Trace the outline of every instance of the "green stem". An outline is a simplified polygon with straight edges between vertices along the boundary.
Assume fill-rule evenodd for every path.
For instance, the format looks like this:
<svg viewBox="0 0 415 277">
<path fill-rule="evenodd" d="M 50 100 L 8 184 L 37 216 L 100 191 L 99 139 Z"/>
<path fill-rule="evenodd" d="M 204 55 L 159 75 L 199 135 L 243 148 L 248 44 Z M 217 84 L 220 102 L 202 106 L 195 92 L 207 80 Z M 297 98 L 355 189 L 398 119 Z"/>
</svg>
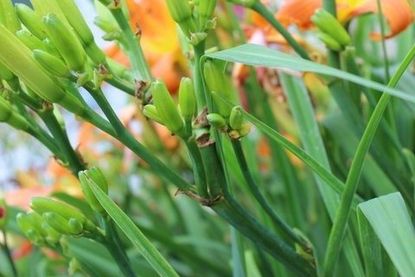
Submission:
<svg viewBox="0 0 415 277">
<path fill-rule="evenodd" d="M 1 245 L 9 263 L 11 270 L 12 268 L 12 273 L 14 277 L 15 277 L 19 276 L 17 270 L 16 266 L 13 259 L 9 246 L 8 247 L 7 235 L 5 230 L 2 230 L 4 242 L 5 243 L 1 244 Z"/>
<path fill-rule="evenodd" d="M 142 49 L 139 43 L 139 37 L 134 34 L 126 17 L 123 12 L 121 7 L 110 10 L 121 29 L 124 38 L 123 43 L 125 40 L 125 47 L 133 68 L 135 76 L 138 80 L 147 81 L 151 81 L 152 77 L 147 63 L 144 57 Z"/>
<path fill-rule="evenodd" d="M 53 113 L 53 106 L 51 109 L 47 108 L 42 112 L 38 113 L 51 133 L 58 145 L 59 149 L 63 154 L 65 156 L 71 170 L 74 173 L 75 177 L 80 171 L 85 170 L 85 166 L 78 155 L 78 154 L 73 148 L 66 133 L 62 128 L 56 117 Z"/>
<path fill-rule="evenodd" d="M 298 55 L 304 59 L 310 60 L 309 56 L 305 50 L 293 37 L 283 26 L 275 17 L 271 11 L 263 4 L 259 1 L 257 1 L 252 7 L 252 9 L 258 13 L 263 17 L 285 38 L 288 43 L 294 50 Z"/>
<path fill-rule="evenodd" d="M 205 41 L 202 41 L 202 42 L 195 46 L 194 47 L 194 55 L 193 74 L 195 91 L 197 103 L 197 107 L 198 113 L 201 113 L 205 107 L 207 103 L 207 96 L 205 93 L 204 85 L 203 80 L 203 74 L 201 66 L 202 56 L 204 55 L 205 51 Z"/>
<path fill-rule="evenodd" d="M 208 193 L 206 181 L 205 176 L 205 172 L 203 166 L 203 162 L 201 154 L 199 148 L 195 142 L 192 138 L 189 140 L 185 140 L 185 143 L 189 152 L 193 168 L 193 170 L 195 177 L 195 182 L 197 186 L 198 190 L 198 194 L 203 197 L 206 198 L 208 197 Z"/>
<path fill-rule="evenodd" d="M 116 262 L 121 272 L 127 277 L 134 277 L 136 276 L 132 268 L 128 257 L 122 245 L 120 245 L 120 239 L 115 227 L 111 219 L 106 219 L 105 225 L 106 233 L 104 241 L 104 244 Z"/>
<path fill-rule="evenodd" d="M 334 0 L 323 0 L 323 8 L 330 13 L 335 17 L 336 17 L 336 1 Z"/>
<path fill-rule="evenodd" d="M 232 145 L 240 167 L 250 190 L 254 197 L 260 205 L 272 220 L 277 228 L 286 236 L 294 242 L 295 242 L 302 246 L 307 251 L 311 249 L 311 246 L 297 235 L 288 224 L 275 213 L 270 205 L 260 191 L 249 169 L 243 150 L 240 140 L 236 140 L 232 139 Z"/>
<path fill-rule="evenodd" d="M 122 123 L 100 89 L 95 89 L 87 88 L 91 95 L 98 104 L 110 122 L 116 133 L 110 131 L 109 134 L 120 141 L 138 156 L 148 163 L 154 172 L 156 172 L 167 181 L 171 182 L 177 186 L 181 190 L 185 191 L 189 189 L 190 185 L 174 171 L 157 158 L 144 146 L 135 139 L 133 135 L 131 135 L 126 127 Z M 88 118 L 95 121 L 96 117 L 92 118 Z M 108 128 L 105 124 L 104 126 L 108 131 Z"/>
<path fill-rule="evenodd" d="M 344 190 L 341 196 L 340 205 L 336 211 L 336 215 L 330 235 L 324 262 L 324 276 L 329 276 L 333 273 L 341 247 L 344 234 L 346 229 L 352 206 L 352 200 L 357 189 L 366 155 L 368 151 L 381 121 L 383 114 L 387 107 L 391 99 L 390 95 L 384 93 L 380 99 L 371 116 L 367 126 L 361 139 L 354 157 L 352 163 L 346 182 Z M 415 56 L 415 44 L 406 56 L 396 72 L 392 77 L 388 85 L 390 87 L 395 87 Z"/>
<path fill-rule="evenodd" d="M 30 129 L 26 131 L 29 134 L 35 138 L 45 146 L 50 151 L 57 157 L 63 161 L 65 161 L 65 157 L 61 154 L 58 147 L 51 136 L 38 126 L 34 126 L 30 126 Z"/>
</svg>

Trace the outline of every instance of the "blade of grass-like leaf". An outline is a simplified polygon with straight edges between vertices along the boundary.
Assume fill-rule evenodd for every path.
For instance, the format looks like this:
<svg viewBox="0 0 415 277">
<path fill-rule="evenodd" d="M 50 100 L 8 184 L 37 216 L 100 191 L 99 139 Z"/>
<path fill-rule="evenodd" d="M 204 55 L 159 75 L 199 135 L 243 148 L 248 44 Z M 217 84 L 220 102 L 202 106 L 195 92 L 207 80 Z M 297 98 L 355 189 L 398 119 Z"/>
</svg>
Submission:
<svg viewBox="0 0 415 277">
<path fill-rule="evenodd" d="M 415 102 L 415 95 L 410 95 L 399 90 L 388 87 L 373 81 L 368 80 L 352 74 L 324 65 L 316 63 L 280 52 L 273 49 L 258 45 L 250 44 L 246 44 L 221 51 L 207 54 L 206 56 L 212 58 L 232 62 L 242 63 L 247 65 L 268 67 L 271 68 L 282 68 L 305 72 L 312 72 L 342 79 L 373 89 L 377 91 L 381 91 L 408 101 Z"/>
<path fill-rule="evenodd" d="M 301 141 L 307 153 L 314 158 L 331 174 L 330 166 L 327 153 L 322 139 L 309 96 L 302 79 L 296 78 L 281 72 L 280 77 L 284 91 L 287 96 L 289 105 L 299 129 Z M 339 198 L 333 189 L 327 186 L 324 180 L 314 172 L 315 179 L 330 217 L 332 221 L 335 216 L 335 212 L 339 202 Z M 345 242 L 348 246 L 343 250 L 348 261 L 354 276 L 364 276 L 363 269 L 352 237 L 348 234 Z"/>
<path fill-rule="evenodd" d="M 232 275 L 235 277 L 246 277 L 245 262 L 244 254 L 244 249 L 241 235 L 238 232 L 235 228 L 231 227 L 230 228 L 231 238 L 232 260 Z"/>
<path fill-rule="evenodd" d="M 366 217 L 383 246 L 397 269 L 401 276 L 406 277 L 414 276 L 415 272 L 415 231 L 413 226 L 407 209 L 404 201 L 400 193 L 395 193 L 379 197 L 360 204 L 358 207 Z"/>
<path fill-rule="evenodd" d="M 117 206 L 111 198 L 110 198 L 91 180 L 89 183 L 92 190 L 97 199 L 108 214 L 114 221 L 135 247 L 139 249 L 143 256 L 157 272 L 161 276 L 171 276 L 177 277 L 179 276 L 173 268 L 149 240 L 145 236 L 129 217 Z"/>
</svg>

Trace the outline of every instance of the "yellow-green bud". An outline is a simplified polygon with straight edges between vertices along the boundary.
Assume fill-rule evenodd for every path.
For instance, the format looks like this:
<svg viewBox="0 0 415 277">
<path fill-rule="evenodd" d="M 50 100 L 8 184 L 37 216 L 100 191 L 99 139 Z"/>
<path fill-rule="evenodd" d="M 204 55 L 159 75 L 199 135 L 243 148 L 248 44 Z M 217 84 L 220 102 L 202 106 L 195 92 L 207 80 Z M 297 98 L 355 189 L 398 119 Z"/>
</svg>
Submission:
<svg viewBox="0 0 415 277">
<path fill-rule="evenodd" d="M 23 233 L 33 242 L 38 245 L 46 243 L 44 238 L 46 234 L 43 228 L 42 227 L 42 217 L 38 214 L 34 212 L 29 212 L 25 214 L 23 213 L 18 213 L 16 217 L 16 221 L 18 226 Z"/>
<path fill-rule="evenodd" d="M 319 28 L 319 30 L 325 33 L 330 36 L 337 41 L 340 45 L 345 46 L 351 44 L 351 39 L 348 33 L 345 29 L 335 17 L 324 9 L 318 9 L 311 18 L 312 22 Z"/>
<path fill-rule="evenodd" d="M 31 9 L 31 8 L 24 4 L 16 4 L 16 11 L 18 16 L 20 20 L 29 31 L 37 37 L 42 40 L 46 38 L 46 32 L 45 27 L 41 19 L 38 14 L 36 14 L 34 10 Z"/>
<path fill-rule="evenodd" d="M 215 113 L 211 113 L 207 115 L 207 119 L 210 125 L 220 130 L 226 129 L 227 123 L 226 125 L 226 120 L 219 114 Z"/>
<path fill-rule="evenodd" d="M 101 213 L 105 213 L 104 209 L 97 199 L 90 187 L 92 183 L 96 184 L 104 193 L 108 194 L 108 184 L 103 174 L 99 169 L 94 167 L 88 170 L 83 171 L 79 173 L 79 177 L 83 193 L 86 200 L 93 210 Z"/>
<path fill-rule="evenodd" d="M 26 119 L 19 114 L 15 111 L 14 110 L 11 104 L 2 97 L 0 95 L 0 122 L 4 122 L 17 129 L 22 130 L 28 130 L 30 126 Z"/>
<path fill-rule="evenodd" d="M 50 54 L 47 52 L 41 50 L 35 49 L 33 52 L 33 56 L 36 61 L 48 72 L 54 76 L 61 77 L 69 77 L 71 74 L 69 70 L 62 60 L 61 60 L 55 56 Z"/>
<path fill-rule="evenodd" d="M 58 232 L 48 224 L 46 223 L 48 222 L 42 222 L 42 224 L 41 226 L 44 231 L 46 234 L 45 240 L 51 245 L 54 245 L 58 243 L 61 237 L 61 234 Z"/>
<path fill-rule="evenodd" d="M 57 214 L 61 216 L 67 220 L 73 218 L 77 219 L 80 223 L 84 224 L 87 220 L 80 210 L 64 202 L 56 200 L 46 197 L 33 197 L 31 203 L 31 208 L 39 214 L 43 214 L 48 212 L 52 212 Z"/>
<path fill-rule="evenodd" d="M 23 29 L 16 32 L 16 35 L 25 46 L 32 50 L 36 49 L 40 49 L 44 50 L 45 49 L 45 45 L 43 43 L 39 38 L 35 36 L 30 32 L 24 29 Z"/>
<path fill-rule="evenodd" d="M 338 51 L 342 49 L 342 45 L 336 40 L 334 38 L 327 34 L 322 32 L 318 32 L 317 35 L 320 40 L 330 49 L 336 51 Z"/>
<path fill-rule="evenodd" d="M 220 114 L 226 118 L 230 116 L 230 109 L 229 105 L 224 103 L 224 101 L 234 103 L 235 101 L 234 91 L 229 77 L 225 74 L 225 63 L 221 61 L 213 60 L 207 60 L 204 64 L 204 75 L 206 84 L 208 89 L 212 94 L 214 100 Z"/>
<path fill-rule="evenodd" d="M 199 22 L 202 28 L 204 28 L 206 24 L 207 21 L 212 17 L 216 6 L 217 0 L 201 0 L 203 1 L 199 1 L 198 7 L 199 15 Z"/>
<path fill-rule="evenodd" d="M 158 113 L 156 106 L 155 106 L 151 104 L 148 104 L 144 106 L 143 111 L 144 116 L 153 120 L 161 124 L 163 124 L 163 121 Z"/>
<path fill-rule="evenodd" d="M 20 23 L 17 17 L 13 4 L 11 0 L 0 0 L 0 24 L 2 24 L 3 25 L 13 33 L 20 29 Z"/>
<path fill-rule="evenodd" d="M 174 20 L 178 23 L 183 30 L 186 35 L 188 36 L 193 32 L 196 30 L 195 22 L 194 21 L 192 17 L 192 9 L 188 0 L 166 0 L 166 1 L 170 14 Z"/>
<path fill-rule="evenodd" d="M 71 28 L 67 28 L 67 27 L 56 15 L 52 14 L 48 14 L 43 20 L 46 27 L 46 30 L 52 42 L 56 47 L 70 69 L 77 71 L 84 71 L 84 67 L 86 62 L 86 54 L 84 49 L 81 43 L 76 35 Z"/>
<path fill-rule="evenodd" d="M 227 1 L 238 5 L 239 5 L 250 8 L 254 6 L 258 1 L 259 0 L 229 0 Z"/>
<path fill-rule="evenodd" d="M 182 78 L 180 85 L 179 92 L 179 104 L 180 112 L 184 119 L 188 121 L 192 120 L 192 119 L 196 112 L 196 101 L 195 94 L 192 81 L 190 78 Z"/>
<path fill-rule="evenodd" d="M 73 218 L 67 219 L 55 212 L 45 212 L 47 213 L 43 213 L 43 217 L 47 224 L 57 231 L 59 233 L 66 235 L 78 235 L 83 232 L 83 228 L 82 223 L 81 223 L 77 220 Z M 68 222 L 72 222 L 71 224 Z"/>
<path fill-rule="evenodd" d="M 151 89 L 154 104 L 161 119 L 166 127 L 173 133 L 179 133 L 183 130 L 184 126 L 183 120 L 178 111 L 177 107 L 172 98 L 164 83 L 160 81 L 156 81 L 152 83 L 150 90 Z"/>
<path fill-rule="evenodd" d="M 243 127 L 242 126 L 244 122 L 244 117 L 242 112 L 241 111 L 239 106 L 236 106 L 232 108 L 229 120 L 229 124 L 231 128 L 235 130 L 238 130 Z"/>
</svg>

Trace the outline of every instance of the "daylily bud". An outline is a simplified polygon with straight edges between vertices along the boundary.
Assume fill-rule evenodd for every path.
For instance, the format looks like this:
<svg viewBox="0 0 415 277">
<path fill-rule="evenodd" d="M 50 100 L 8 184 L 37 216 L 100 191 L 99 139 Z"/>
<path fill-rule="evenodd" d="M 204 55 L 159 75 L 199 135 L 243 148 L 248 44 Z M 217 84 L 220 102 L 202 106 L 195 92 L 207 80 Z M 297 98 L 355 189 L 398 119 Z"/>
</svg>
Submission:
<svg viewBox="0 0 415 277">
<path fill-rule="evenodd" d="M 0 229 L 3 229 L 5 226 L 7 222 L 7 209 L 5 200 L 2 198 L 0 198 Z"/>
<path fill-rule="evenodd" d="M 70 72 L 69 70 L 63 62 L 58 58 L 52 55 L 47 52 L 41 50 L 35 49 L 33 52 L 33 56 L 36 61 L 48 72 L 53 75 L 59 77 L 68 77 L 70 76 Z"/>
<path fill-rule="evenodd" d="M 7 30 L 4 26 L 0 25 L 0 63 L 4 64 L 6 67 L 23 81 L 27 87 L 31 89 L 42 98 L 50 102 L 60 104 L 70 111 L 76 114 L 80 114 L 85 110 L 82 104 L 75 96 L 66 93 L 57 83 L 56 81 L 47 74 L 33 58 L 30 50 L 14 35 Z"/>
<path fill-rule="evenodd" d="M 20 29 L 20 23 L 17 17 L 13 4 L 11 0 L 0 0 L 0 24 L 2 24 L 3 25 L 13 33 Z"/>
<path fill-rule="evenodd" d="M 175 133 L 179 133 L 184 127 L 184 123 L 178 111 L 177 107 L 172 98 L 164 83 L 158 81 L 152 82 L 151 89 L 154 104 L 160 117 L 165 125 L 171 132 Z"/>
<path fill-rule="evenodd" d="M 312 22 L 323 32 L 330 36 L 337 41 L 340 45 L 345 46 L 351 44 L 351 39 L 348 33 L 345 29 L 335 17 L 324 9 L 318 9 L 311 18 Z"/>
<path fill-rule="evenodd" d="M 82 223 L 81 223 L 77 220 L 73 218 L 67 219 L 57 213 L 53 212 L 47 212 L 43 214 L 43 217 L 47 224 L 57 231 L 59 233 L 66 235 L 78 235 L 83 232 L 83 228 Z M 71 224 L 68 222 L 72 222 Z M 73 223 L 76 222 L 75 224 Z"/>
<path fill-rule="evenodd" d="M 16 32 L 16 35 L 25 46 L 32 50 L 36 49 L 40 49 L 44 50 L 45 48 L 45 46 L 41 40 L 37 37 L 33 35 L 33 34 L 26 30 L 23 29 Z"/>
<path fill-rule="evenodd" d="M 207 33 L 205 32 L 197 32 L 195 33 L 190 33 L 190 42 L 192 45 L 196 45 L 200 43 L 202 41 L 206 39 L 207 35 Z"/>
<path fill-rule="evenodd" d="M 143 111 L 144 116 L 145 116 L 161 124 L 163 124 L 163 122 L 159 114 L 158 113 L 156 106 L 155 106 L 151 104 L 148 104 L 144 106 Z"/>
<path fill-rule="evenodd" d="M 86 61 L 86 54 L 83 48 L 81 43 L 75 33 L 62 22 L 56 15 L 52 14 L 48 14 L 43 20 L 49 37 L 59 52 L 62 56 L 69 68 L 76 71 L 83 71 Z"/>
<path fill-rule="evenodd" d="M 244 123 L 241 127 L 240 129 L 236 130 L 231 130 L 228 134 L 230 138 L 235 139 L 239 139 L 249 134 L 251 127 L 252 126 L 248 123 Z"/>
<path fill-rule="evenodd" d="M 54 245 L 58 243 L 61 237 L 61 234 L 58 232 L 48 224 L 46 223 L 48 222 L 43 222 L 41 226 L 44 231 L 46 234 L 45 240 L 49 243 L 49 244 Z"/>
<path fill-rule="evenodd" d="M 19 114 L 15 111 L 14 110 L 10 103 L 0 96 L 0 122 L 4 122 L 19 130 L 28 130 L 30 126 L 26 119 Z"/>
<path fill-rule="evenodd" d="M 34 13 L 36 12 L 26 5 L 22 4 L 16 4 L 16 11 L 18 16 L 20 20 L 29 31 L 37 37 L 42 40 L 47 37 L 46 36 L 46 31 L 43 23 L 41 19 L 38 14 Z"/>
<path fill-rule="evenodd" d="M 84 224 L 87 220 L 80 210 L 64 202 L 56 200 L 46 197 L 33 197 L 31 203 L 31 208 L 35 211 L 40 214 L 45 214 L 43 213 L 51 212 L 55 213 L 59 215 L 67 220 L 73 218 L 77 219 L 80 223 Z"/>
<path fill-rule="evenodd" d="M 204 28 L 206 24 L 206 23 L 213 15 L 216 5 L 217 0 L 201 0 L 203 1 L 199 1 L 198 9 L 199 11 L 199 22 L 202 28 Z"/>
<path fill-rule="evenodd" d="M 179 92 L 179 104 L 180 112 L 184 119 L 188 121 L 192 120 L 192 119 L 196 112 L 196 101 L 195 94 L 192 81 L 190 78 L 182 78 L 180 85 Z"/>
<path fill-rule="evenodd" d="M 244 121 L 244 117 L 241 111 L 239 106 L 236 106 L 232 108 L 229 120 L 229 124 L 231 128 L 235 130 L 239 130 L 242 126 Z"/>
<path fill-rule="evenodd" d="M 49 14 L 53 14 L 57 16 L 62 23 L 69 29 L 70 25 L 65 16 L 63 12 L 59 6 L 56 0 L 31 0 L 31 2 L 33 6 L 35 11 L 41 19 Z"/>
<path fill-rule="evenodd" d="M 207 115 L 207 119 L 210 125 L 220 130 L 226 129 L 226 120 L 219 114 L 215 113 L 211 113 Z"/>
<path fill-rule="evenodd" d="M 254 4 L 258 2 L 258 0 L 229 0 L 227 1 L 238 5 L 239 5 L 250 8 L 254 6 Z"/>
<path fill-rule="evenodd" d="M 339 42 L 329 35 L 325 33 L 319 32 L 318 31 L 317 35 L 320 40 L 330 49 L 335 51 L 339 51 L 342 49 L 342 45 L 339 44 Z"/>
<path fill-rule="evenodd" d="M 230 107 L 222 102 L 227 101 L 233 103 L 235 98 L 230 80 L 225 73 L 225 63 L 220 61 L 212 60 L 207 60 L 204 64 L 204 75 L 206 84 L 209 91 L 211 92 L 216 105 L 218 108 L 220 114 L 226 118 L 230 116 Z M 213 95 L 216 93 L 218 95 Z"/>
<path fill-rule="evenodd" d="M 188 35 L 196 29 L 195 24 L 192 17 L 192 9 L 188 0 L 166 0 L 166 1 L 170 14 L 174 20 L 178 23 L 185 33 L 187 35 Z"/>
<path fill-rule="evenodd" d="M 44 244 L 45 242 L 45 232 L 42 227 L 42 217 L 38 214 L 34 212 L 30 212 L 25 214 L 21 213 L 17 214 L 16 219 L 17 224 L 21 231 L 33 242 L 38 245 Z"/>
<path fill-rule="evenodd" d="M 93 210 L 101 213 L 105 213 L 105 210 L 96 198 L 93 192 L 90 187 L 92 182 L 99 186 L 104 193 L 108 194 L 108 184 L 106 180 L 101 171 L 97 168 L 91 168 L 91 169 L 83 171 L 79 173 L 79 177 L 83 193 L 86 200 Z"/>
</svg>

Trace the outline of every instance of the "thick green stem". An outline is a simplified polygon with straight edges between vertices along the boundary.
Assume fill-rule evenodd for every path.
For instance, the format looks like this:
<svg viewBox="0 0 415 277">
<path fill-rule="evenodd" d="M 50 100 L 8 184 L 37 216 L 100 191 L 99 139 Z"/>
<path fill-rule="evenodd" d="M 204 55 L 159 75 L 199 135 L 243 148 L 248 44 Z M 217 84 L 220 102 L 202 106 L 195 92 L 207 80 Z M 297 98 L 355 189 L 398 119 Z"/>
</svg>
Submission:
<svg viewBox="0 0 415 277">
<path fill-rule="evenodd" d="M 205 43 L 203 40 L 202 42 L 195 46 L 194 47 L 194 55 L 193 72 L 193 76 L 196 96 L 198 113 L 201 113 L 205 107 L 207 103 L 207 96 L 205 93 L 204 85 L 203 80 L 203 74 L 201 64 L 202 56 L 204 55 L 205 51 Z"/>
<path fill-rule="evenodd" d="M 205 176 L 205 172 L 203 166 L 203 162 L 201 154 L 197 145 L 193 139 L 189 140 L 186 140 L 185 143 L 189 152 L 193 168 L 193 170 L 195 177 L 195 182 L 198 189 L 198 194 L 203 197 L 206 198 L 208 197 L 208 193 L 206 181 Z"/>
<path fill-rule="evenodd" d="M 309 251 L 312 247 L 310 245 L 298 236 L 286 222 L 276 214 L 268 202 L 262 194 L 259 189 L 249 169 L 243 150 L 240 140 L 232 140 L 232 145 L 240 167 L 243 174 L 250 190 L 256 200 L 272 220 L 275 225 L 282 234 L 287 237 L 294 242 L 295 242 L 302 246 L 305 250 Z"/>
<path fill-rule="evenodd" d="M 346 229 L 352 206 L 352 200 L 357 189 L 366 155 L 368 152 L 384 113 L 391 99 L 391 96 L 387 94 L 383 94 L 371 116 L 364 133 L 360 141 L 347 178 L 344 190 L 341 196 L 340 205 L 337 210 L 332 229 L 330 235 L 324 262 L 324 276 L 329 276 L 333 273 L 341 247 L 344 234 Z M 390 87 L 395 87 L 410 64 L 415 56 L 415 44 L 405 58 L 394 75 L 392 77 L 388 85 Z"/>
<path fill-rule="evenodd" d="M 259 1 L 257 1 L 252 7 L 253 10 L 257 12 L 269 22 L 286 40 L 288 43 L 294 50 L 298 55 L 304 59 L 310 60 L 310 58 L 306 51 L 304 49 L 294 38 L 284 27 L 275 17 L 271 11 L 263 4 Z"/>
<path fill-rule="evenodd" d="M 44 112 L 39 112 L 39 115 L 42 119 L 54 138 L 58 145 L 60 150 L 66 158 L 66 160 L 71 170 L 75 176 L 81 171 L 85 169 L 85 166 L 78 155 L 78 154 L 71 145 L 68 137 L 65 131 L 64 131 L 53 113 L 53 106 L 51 109 L 47 108 Z"/>
</svg>

